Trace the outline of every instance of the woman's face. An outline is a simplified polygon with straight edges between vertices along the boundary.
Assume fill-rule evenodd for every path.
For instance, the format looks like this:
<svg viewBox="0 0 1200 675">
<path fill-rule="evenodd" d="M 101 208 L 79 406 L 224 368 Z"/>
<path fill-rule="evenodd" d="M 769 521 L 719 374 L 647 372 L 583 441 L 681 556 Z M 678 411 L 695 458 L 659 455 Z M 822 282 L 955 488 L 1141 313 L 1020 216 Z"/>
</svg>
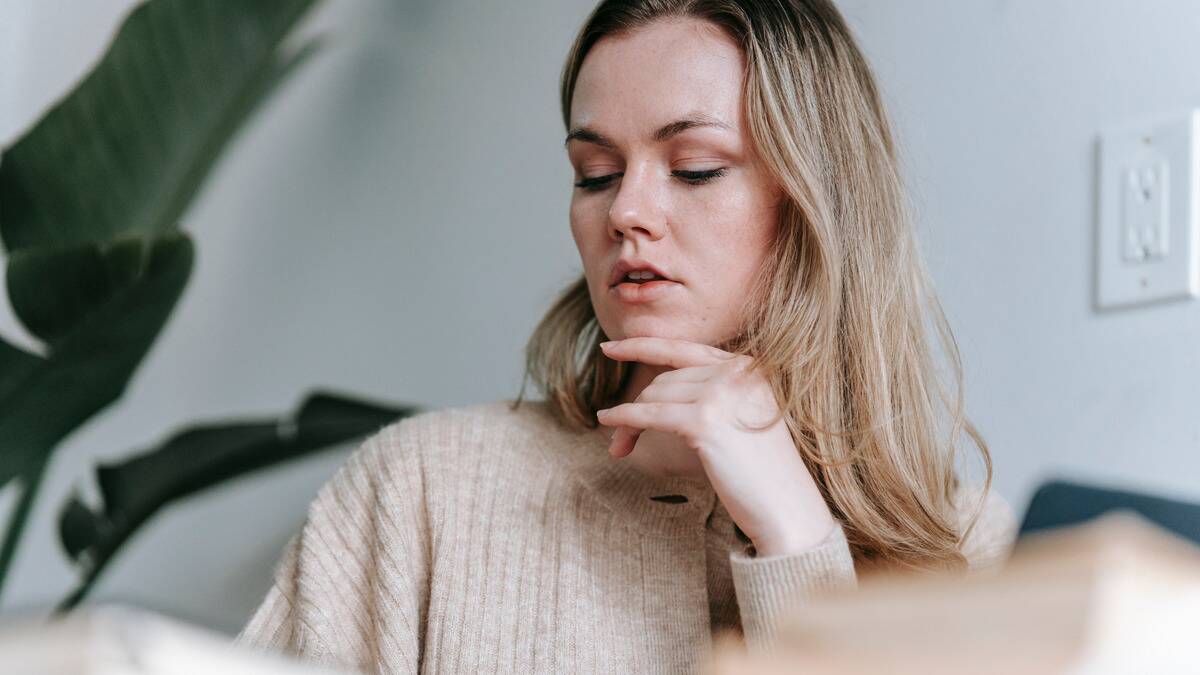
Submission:
<svg viewBox="0 0 1200 675">
<path fill-rule="evenodd" d="M 589 182 L 591 187 L 573 187 L 569 220 L 600 326 L 609 339 L 646 336 L 674 338 L 715 345 L 737 334 L 753 276 L 764 260 L 777 225 L 780 190 L 756 158 L 744 120 L 742 94 L 744 58 L 737 44 L 710 22 L 691 18 L 673 18 L 653 22 L 625 35 L 604 37 L 593 46 L 582 64 L 573 95 L 567 150 L 577 181 Z M 673 281 L 642 285 L 612 283 L 614 267 L 622 259 L 648 264 Z"/>
</svg>

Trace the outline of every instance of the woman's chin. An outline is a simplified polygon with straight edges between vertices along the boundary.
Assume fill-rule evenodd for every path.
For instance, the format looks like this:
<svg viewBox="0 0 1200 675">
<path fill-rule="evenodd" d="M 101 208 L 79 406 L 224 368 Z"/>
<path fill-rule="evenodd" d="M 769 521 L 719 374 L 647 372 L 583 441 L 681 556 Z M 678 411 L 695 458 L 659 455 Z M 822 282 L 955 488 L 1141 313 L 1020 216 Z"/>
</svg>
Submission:
<svg viewBox="0 0 1200 675">
<path fill-rule="evenodd" d="M 691 338 L 679 330 L 680 323 L 676 321 L 664 320 L 658 317 L 636 317 L 629 320 L 620 322 L 615 333 L 605 333 L 613 336 L 613 339 L 624 339 L 636 337 L 653 337 L 690 340 Z"/>
</svg>

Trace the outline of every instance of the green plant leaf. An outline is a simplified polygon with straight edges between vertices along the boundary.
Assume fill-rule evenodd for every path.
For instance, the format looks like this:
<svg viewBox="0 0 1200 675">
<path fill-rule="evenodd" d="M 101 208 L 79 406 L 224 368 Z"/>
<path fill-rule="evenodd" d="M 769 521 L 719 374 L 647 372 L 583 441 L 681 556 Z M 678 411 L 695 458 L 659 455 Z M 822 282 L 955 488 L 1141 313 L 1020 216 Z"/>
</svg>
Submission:
<svg viewBox="0 0 1200 675">
<path fill-rule="evenodd" d="M 174 227 L 227 141 L 256 106 L 311 49 L 311 45 L 281 54 L 280 43 L 314 0 L 155 0 L 139 5 L 127 16 L 100 63 L 69 95 L 50 109 L 31 131 L 6 151 L 0 170 L 0 237 L 9 251 L 40 246 L 62 246 L 139 235 L 156 235 Z"/>
<path fill-rule="evenodd" d="M 149 452 L 116 463 L 98 466 L 97 477 L 103 504 L 95 511 L 74 496 L 59 514 L 60 537 L 64 548 L 83 574 L 79 587 L 59 605 L 59 610 L 71 608 L 85 596 L 103 569 L 139 526 L 169 503 L 241 475 L 374 432 L 389 423 L 417 412 L 413 406 L 389 407 L 320 391 L 309 396 L 292 418 L 210 423 L 189 427 L 177 433 Z"/>
<path fill-rule="evenodd" d="M 173 233 L 151 240 L 144 250 L 144 273 L 135 281 L 116 290 L 69 335 L 59 341 L 51 355 L 26 372 L 19 387 L 0 400 L 0 486 L 33 466 L 43 465 L 52 449 L 83 421 L 119 397 L 173 309 L 186 284 L 194 261 L 191 240 L 183 233 Z"/>
<path fill-rule="evenodd" d="M 8 272 L 15 314 L 32 334 L 51 342 L 65 333 L 104 297 L 104 276 L 120 270 L 118 242 L 129 242 L 173 230 L 230 138 L 267 94 L 318 48 L 315 40 L 281 54 L 279 47 L 287 33 L 314 0 L 156 0 L 138 6 L 125 20 L 103 59 L 71 94 L 50 109 L 35 127 L 5 152 L 0 167 L 0 238 L 20 269 Z"/>
<path fill-rule="evenodd" d="M 0 377 L 0 486 L 20 477 L 18 504 L 8 522 L 0 549 L 0 585 L 4 580 L 50 456 L 57 444 L 81 423 L 119 397 L 175 305 L 189 277 L 194 255 L 190 240 L 180 232 L 153 239 L 144 250 L 145 261 L 140 278 L 114 292 L 67 337 L 60 341 L 49 357 L 40 360 L 14 349 L 5 349 L 3 359 L 16 365 L 18 372 Z"/>
<path fill-rule="evenodd" d="M 76 244 L 59 247 L 44 247 L 21 249 L 10 254 L 6 274 L 11 304 L 29 331 L 54 347 L 94 310 L 114 295 L 140 278 L 145 262 L 146 240 L 137 238 L 109 242 Z"/>
<path fill-rule="evenodd" d="M 43 359 L 35 354 L 31 354 L 0 338 L 0 401 L 3 401 L 14 392 L 18 390 L 25 378 L 35 371 Z M 0 462 L 4 453 L 0 449 Z"/>
</svg>

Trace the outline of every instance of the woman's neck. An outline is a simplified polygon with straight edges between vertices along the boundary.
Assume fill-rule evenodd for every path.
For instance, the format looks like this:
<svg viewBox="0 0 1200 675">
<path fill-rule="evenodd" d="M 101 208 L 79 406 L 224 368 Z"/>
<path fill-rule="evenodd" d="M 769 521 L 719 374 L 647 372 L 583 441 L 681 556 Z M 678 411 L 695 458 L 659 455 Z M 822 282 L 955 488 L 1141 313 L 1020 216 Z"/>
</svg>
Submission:
<svg viewBox="0 0 1200 675">
<path fill-rule="evenodd" d="M 660 374 L 673 369 L 663 366 L 653 366 L 634 362 L 632 375 L 619 400 L 621 404 L 634 402 L 644 389 Z"/>
<path fill-rule="evenodd" d="M 628 462 L 640 471 L 651 475 L 708 479 L 696 452 L 686 444 L 682 437 L 668 432 L 649 429 L 642 431 L 635 444 L 633 453 L 617 461 Z M 644 389 L 660 374 L 674 369 L 667 367 L 636 363 L 629 382 L 619 399 L 621 403 L 634 402 Z"/>
</svg>

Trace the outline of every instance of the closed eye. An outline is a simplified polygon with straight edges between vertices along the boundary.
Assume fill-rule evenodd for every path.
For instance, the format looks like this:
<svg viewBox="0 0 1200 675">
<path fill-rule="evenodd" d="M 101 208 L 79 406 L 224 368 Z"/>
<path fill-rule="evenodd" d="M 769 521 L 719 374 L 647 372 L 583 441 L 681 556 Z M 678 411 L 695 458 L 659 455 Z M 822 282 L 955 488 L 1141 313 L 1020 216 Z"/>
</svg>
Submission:
<svg viewBox="0 0 1200 675">
<path fill-rule="evenodd" d="M 728 169 L 723 167 L 705 171 L 687 171 L 681 170 L 673 171 L 672 174 L 690 185 L 702 185 L 724 175 Z M 602 176 L 581 178 L 574 186 L 589 191 L 600 191 L 604 189 L 623 173 L 614 173 Z"/>
</svg>

